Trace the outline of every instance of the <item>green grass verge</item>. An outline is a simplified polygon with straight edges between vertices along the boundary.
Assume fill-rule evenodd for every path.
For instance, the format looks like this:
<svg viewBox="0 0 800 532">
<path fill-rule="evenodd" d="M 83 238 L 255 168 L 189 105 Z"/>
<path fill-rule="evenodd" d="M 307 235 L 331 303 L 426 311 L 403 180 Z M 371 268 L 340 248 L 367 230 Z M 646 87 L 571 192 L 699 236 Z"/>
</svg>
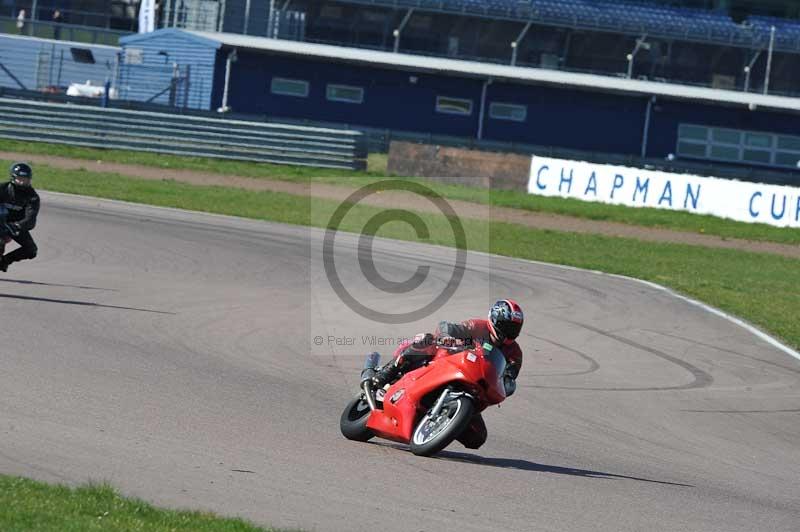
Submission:
<svg viewBox="0 0 800 532">
<path fill-rule="evenodd" d="M 385 175 L 386 167 L 386 157 L 379 155 L 370 157 L 370 170 L 366 172 L 271 164 L 198 157 L 182 156 L 144 152 L 76 147 L 59 144 L 14 141 L 0 138 L 0 151 L 13 151 L 22 153 L 65 157 L 69 158 L 147 166 L 168 169 L 181 169 L 254 178 L 271 179 L 305 182 L 314 177 L 323 176 L 334 178 L 381 176 Z"/>
<path fill-rule="evenodd" d="M 87 486 L 75 488 L 49 485 L 31 480 L 0 475 L 0 530 L 7 532 L 38 531 L 42 532 L 129 531 L 137 530 L 159 532 L 183 531 L 192 532 L 267 532 L 271 530 L 258 527 L 239 519 L 226 519 L 207 513 L 158 509 L 140 500 L 121 497 L 116 491 L 107 485 Z"/>
<path fill-rule="evenodd" d="M 621 238 L 538 230 L 502 223 L 464 220 L 470 249 L 621 274 L 656 282 L 742 317 L 782 338 L 795 347 L 800 347 L 800 321 L 795 318 L 800 311 L 800 261 L 779 256 L 675 244 L 653 243 Z M 47 169 L 37 177 L 38 186 L 48 190 L 231 215 L 302 225 L 325 226 L 338 202 L 326 200 L 314 200 L 304 197 L 281 193 L 247 191 L 225 187 L 207 187 L 169 181 L 150 181 L 94 172 Z M 429 243 L 452 245 L 451 231 L 445 217 L 420 213 L 431 229 Z M 345 219 L 341 229 L 360 232 L 365 222 L 381 210 L 370 206 L 356 206 Z M 409 240 L 418 240 L 411 227 L 401 224 L 386 224 L 378 235 Z"/>
<path fill-rule="evenodd" d="M 425 184 L 439 194 L 447 198 L 539 212 L 563 215 L 599 221 L 606 221 L 714 235 L 722 237 L 774 242 L 788 244 L 800 244 L 800 229 L 784 229 L 762 224 L 750 224 L 689 213 L 646 208 L 634 208 L 568 199 L 542 197 L 513 191 L 493 190 L 488 194 L 485 190 L 471 187 L 439 184 L 419 179 L 414 180 Z M 63 145 L 0 140 L 0 150 L 16 151 L 33 154 L 56 155 L 73 158 L 142 165 L 161 168 L 196 170 L 229 175 L 300 182 L 313 181 L 352 186 L 362 186 L 387 176 L 387 160 L 385 155 L 375 154 L 370 156 L 368 173 L 230 161 L 193 157 L 172 156 L 139 152 L 72 147 Z"/>
</svg>

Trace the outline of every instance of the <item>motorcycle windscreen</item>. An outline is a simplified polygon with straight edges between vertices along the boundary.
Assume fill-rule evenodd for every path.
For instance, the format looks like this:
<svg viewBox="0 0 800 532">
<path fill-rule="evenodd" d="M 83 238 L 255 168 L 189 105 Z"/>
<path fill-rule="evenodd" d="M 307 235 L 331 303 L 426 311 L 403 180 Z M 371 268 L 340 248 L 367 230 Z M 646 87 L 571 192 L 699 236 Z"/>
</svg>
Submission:
<svg viewBox="0 0 800 532">
<path fill-rule="evenodd" d="M 488 344 L 484 344 L 485 378 L 488 382 L 496 383 L 496 389 L 500 390 L 504 390 L 504 386 L 503 379 L 507 365 L 507 361 L 501 350 Z"/>
</svg>

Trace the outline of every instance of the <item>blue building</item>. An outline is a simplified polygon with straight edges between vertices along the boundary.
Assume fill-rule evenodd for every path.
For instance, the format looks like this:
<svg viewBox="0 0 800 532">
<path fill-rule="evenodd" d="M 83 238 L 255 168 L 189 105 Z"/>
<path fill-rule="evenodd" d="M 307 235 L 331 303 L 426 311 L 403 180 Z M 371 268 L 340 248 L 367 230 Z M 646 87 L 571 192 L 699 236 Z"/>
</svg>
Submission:
<svg viewBox="0 0 800 532">
<path fill-rule="evenodd" d="M 543 69 L 508 66 L 222 33 L 209 33 L 167 29 L 122 39 L 121 98 L 166 103 L 171 91 L 174 102 L 193 109 L 216 110 L 224 107 L 237 113 L 274 118 L 299 119 L 565 148 L 584 151 L 652 157 L 680 157 L 796 169 L 800 154 L 800 99 Z"/>
<path fill-rule="evenodd" d="M 106 80 L 114 81 L 117 70 L 118 47 L 8 35 L 0 35 L 0 87 L 28 90 L 46 90 L 50 88 L 64 88 L 73 83 L 85 83 L 89 80 L 93 85 L 103 86 Z"/>
</svg>

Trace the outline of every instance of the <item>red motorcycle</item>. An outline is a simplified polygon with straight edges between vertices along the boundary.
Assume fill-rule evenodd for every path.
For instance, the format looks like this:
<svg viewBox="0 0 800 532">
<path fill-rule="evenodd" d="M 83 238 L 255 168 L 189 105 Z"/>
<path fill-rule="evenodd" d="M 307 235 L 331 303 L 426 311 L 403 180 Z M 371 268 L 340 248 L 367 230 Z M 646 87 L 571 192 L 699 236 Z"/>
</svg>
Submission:
<svg viewBox="0 0 800 532">
<path fill-rule="evenodd" d="M 504 378 L 507 361 L 502 352 L 488 342 L 481 345 L 448 347 L 437 343 L 435 355 L 427 365 L 407 373 L 395 383 L 374 391 L 371 379 L 362 381 L 361 393 L 347 404 L 341 417 L 340 428 L 343 435 L 350 440 L 365 441 L 378 437 L 410 445 L 410 449 L 415 455 L 429 456 L 439 452 L 461 436 L 474 416 L 490 406 L 501 403 L 506 397 Z M 374 370 L 378 361 L 369 357 L 364 370 Z"/>
</svg>

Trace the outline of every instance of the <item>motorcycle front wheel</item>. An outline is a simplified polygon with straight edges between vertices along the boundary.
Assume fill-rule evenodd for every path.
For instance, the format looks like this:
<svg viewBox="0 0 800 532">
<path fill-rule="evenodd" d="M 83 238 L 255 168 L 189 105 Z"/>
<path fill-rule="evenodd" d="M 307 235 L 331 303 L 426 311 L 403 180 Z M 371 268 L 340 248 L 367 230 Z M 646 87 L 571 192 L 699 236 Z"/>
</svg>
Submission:
<svg viewBox="0 0 800 532">
<path fill-rule="evenodd" d="M 429 412 L 419 422 L 412 436 L 410 444 L 411 451 L 416 455 L 423 456 L 430 456 L 442 450 L 459 437 L 469 424 L 474 412 L 474 403 L 469 397 L 460 396 L 445 404 L 436 418 L 432 418 Z"/>
<path fill-rule="evenodd" d="M 369 405 L 366 401 L 363 396 L 357 396 L 348 403 L 343 412 L 340 419 L 340 430 L 344 437 L 350 440 L 366 442 L 375 435 L 366 425 L 371 411 Z"/>
</svg>

